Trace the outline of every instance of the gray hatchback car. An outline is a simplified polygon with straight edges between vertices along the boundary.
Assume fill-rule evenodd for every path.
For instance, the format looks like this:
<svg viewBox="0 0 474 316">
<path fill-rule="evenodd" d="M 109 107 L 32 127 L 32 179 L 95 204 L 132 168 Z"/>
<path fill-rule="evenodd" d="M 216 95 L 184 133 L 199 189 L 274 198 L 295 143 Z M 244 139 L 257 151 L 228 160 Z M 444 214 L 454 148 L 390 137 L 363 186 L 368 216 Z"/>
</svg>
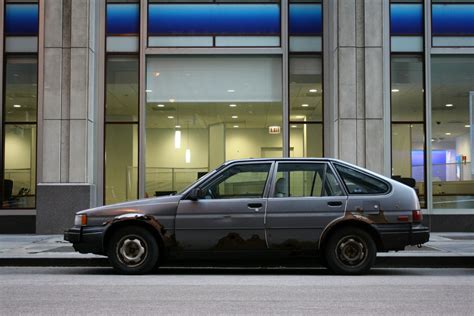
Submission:
<svg viewBox="0 0 474 316">
<path fill-rule="evenodd" d="M 252 159 L 229 161 L 201 178 L 178 194 L 104 206 L 83 211 L 77 213 L 74 226 L 65 232 L 65 239 L 72 243 L 77 252 L 107 255 L 112 266 L 121 273 L 134 274 L 148 273 L 165 260 L 182 259 L 237 258 L 241 260 L 278 260 L 282 258 L 313 258 L 320 257 L 324 265 L 334 272 L 340 274 L 366 274 L 373 265 L 378 251 L 402 250 L 408 245 L 422 244 L 429 240 L 429 229 L 422 224 L 422 215 L 418 199 L 413 189 L 401 183 L 356 166 L 334 159 L 310 159 L 276 158 L 272 159 Z"/>
</svg>

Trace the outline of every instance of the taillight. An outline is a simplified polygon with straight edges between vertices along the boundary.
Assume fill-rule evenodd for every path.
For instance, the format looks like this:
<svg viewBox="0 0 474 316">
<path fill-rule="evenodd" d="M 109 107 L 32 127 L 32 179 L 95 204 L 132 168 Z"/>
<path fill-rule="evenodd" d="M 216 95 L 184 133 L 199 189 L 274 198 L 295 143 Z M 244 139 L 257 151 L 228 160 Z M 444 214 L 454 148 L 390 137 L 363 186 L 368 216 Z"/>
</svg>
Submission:
<svg viewBox="0 0 474 316">
<path fill-rule="evenodd" d="M 420 210 L 413 210 L 412 213 L 412 218 L 413 222 L 421 222 L 423 219 L 422 211 Z"/>
</svg>

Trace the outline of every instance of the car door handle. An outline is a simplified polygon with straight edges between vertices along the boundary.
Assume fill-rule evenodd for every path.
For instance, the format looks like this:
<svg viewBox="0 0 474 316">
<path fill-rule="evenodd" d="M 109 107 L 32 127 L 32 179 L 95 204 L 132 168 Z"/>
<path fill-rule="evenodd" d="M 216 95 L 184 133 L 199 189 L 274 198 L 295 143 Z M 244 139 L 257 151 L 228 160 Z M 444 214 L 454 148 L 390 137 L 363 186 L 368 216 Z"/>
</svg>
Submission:
<svg viewBox="0 0 474 316">
<path fill-rule="evenodd" d="M 249 209 L 253 209 L 253 210 L 257 211 L 263 206 L 262 203 L 249 203 L 248 206 Z"/>
<path fill-rule="evenodd" d="M 334 207 L 336 206 L 340 206 L 342 205 L 342 201 L 331 201 L 327 203 L 329 207 L 330 206 Z"/>
</svg>

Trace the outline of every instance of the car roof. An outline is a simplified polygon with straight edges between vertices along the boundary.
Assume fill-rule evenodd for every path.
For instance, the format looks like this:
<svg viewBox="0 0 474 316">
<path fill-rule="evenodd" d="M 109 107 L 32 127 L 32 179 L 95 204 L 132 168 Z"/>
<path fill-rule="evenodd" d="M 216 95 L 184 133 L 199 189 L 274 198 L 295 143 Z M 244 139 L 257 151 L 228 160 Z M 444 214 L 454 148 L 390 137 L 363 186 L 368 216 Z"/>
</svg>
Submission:
<svg viewBox="0 0 474 316">
<path fill-rule="evenodd" d="M 305 161 L 309 162 L 316 161 L 332 161 L 343 162 L 339 160 L 332 158 L 321 158 L 317 157 L 305 158 L 298 158 L 294 157 L 290 158 L 286 157 L 282 158 L 278 158 L 253 158 L 241 159 L 229 160 L 224 163 L 224 165 L 229 165 L 234 163 L 247 162 L 264 162 L 285 161 L 292 162 L 301 161 Z"/>
</svg>

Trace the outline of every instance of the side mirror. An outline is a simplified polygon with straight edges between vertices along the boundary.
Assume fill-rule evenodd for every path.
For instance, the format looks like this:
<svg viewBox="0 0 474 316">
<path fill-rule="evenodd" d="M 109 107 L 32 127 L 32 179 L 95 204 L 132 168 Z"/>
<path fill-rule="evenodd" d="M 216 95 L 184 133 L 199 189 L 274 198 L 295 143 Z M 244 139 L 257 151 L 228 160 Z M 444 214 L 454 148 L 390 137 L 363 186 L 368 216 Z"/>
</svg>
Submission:
<svg viewBox="0 0 474 316">
<path fill-rule="evenodd" d="M 188 196 L 192 201 L 197 201 L 199 199 L 204 197 L 205 195 L 204 191 L 200 188 L 193 188 Z"/>
</svg>

